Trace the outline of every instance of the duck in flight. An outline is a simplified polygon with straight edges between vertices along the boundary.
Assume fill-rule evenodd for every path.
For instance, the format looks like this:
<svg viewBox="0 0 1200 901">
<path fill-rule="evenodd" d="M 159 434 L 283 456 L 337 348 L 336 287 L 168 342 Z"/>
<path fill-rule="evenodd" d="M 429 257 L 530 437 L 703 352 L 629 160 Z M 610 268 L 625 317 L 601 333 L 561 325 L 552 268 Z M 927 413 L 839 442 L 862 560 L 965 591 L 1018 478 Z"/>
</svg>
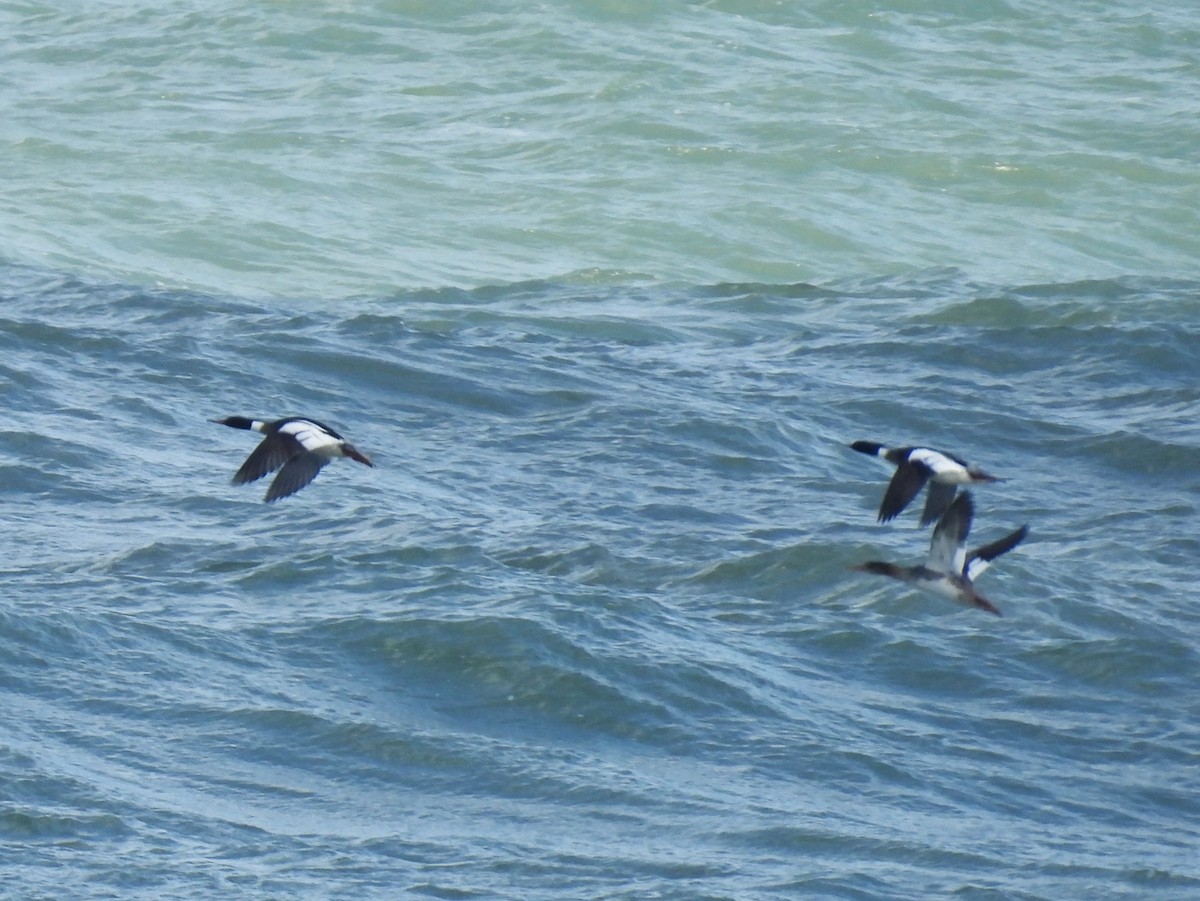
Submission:
<svg viewBox="0 0 1200 901">
<path fill-rule="evenodd" d="M 851 568 L 856 571 L 886 576 L 909 583 L 929 593 L 979 608 L 999 616 L 1002 612 L 974 588 L 974 581 L 995 559 L 1018 545 L 1028 535 L 1028 525 L 1024 526 L 996 541 L 967 552 L 964 546 L 971 526 L 974 509 L 970 491 L 964 491 L 952 503 L 934 529 L 927 559 L 924 565 L 904 566 L 886 562 L 870 561 Z"/>
<path fill-rule="evenodd" d="M 939 519 L 950 507 L 959 485 L 1003 481 L 949 453 L 922 447 L 889 448 L 877 443 L 857 440 L 849 446 L 858 452 L 877 457 L 893 464 L 897 467 L 884 495 L 878 514 L 878 522 L 885 523 L 894 518 L 907 507 L 927 483 L 929 488 L 920 524 L 922 527 Z"/>
<path fill-rule="evenodd" d="M 290 417 L 269 422 L 237 416 L 212 421 L 234 428 L 256 431 L 266 436 L 244 462 L 233 478 L 234 485 L 252 482 L 279 469 L 265 496 L 265 501 L 272 502 L 295 493 L 310 483 L 324 466 L 336 457 L 346 457 L 373 467 L 372 462 L 334 430 L 314 420 L 300 417 Z"/>
</svg>

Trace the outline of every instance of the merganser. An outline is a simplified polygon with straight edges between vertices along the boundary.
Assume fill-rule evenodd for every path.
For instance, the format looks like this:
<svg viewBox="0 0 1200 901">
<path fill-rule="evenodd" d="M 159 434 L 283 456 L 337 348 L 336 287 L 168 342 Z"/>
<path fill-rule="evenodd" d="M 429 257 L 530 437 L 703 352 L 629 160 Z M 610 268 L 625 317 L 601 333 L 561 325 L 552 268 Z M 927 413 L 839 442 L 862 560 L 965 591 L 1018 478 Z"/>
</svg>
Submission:
<svg viewBox="0 0 1200 901">
<path fill-rule="evenodd" d="M 939 519 L 951 505 L 959 485 L 1003 481 L 949 453 L 924 447 L 889 448 L 877 443 L 857 440 L 849 446 L 858 452 L 883 459 L 897 466 L 883 498 L 878 515 L 878 522 L 888 522 L 902 512 L 928 482 L 929 488 L 920 523 L 922 527 Z"/>
<path fill-rule="evenodd" d="M 1028 524 L 1004 537 L 967 553 L 964 546 L 973 518 L 973 501 L 969 492 L 964 491 L 954 501 L 934 529 L 926 564 L 908 567 L 886 562 L 872 561 L 852 567 L 853 570 L 887 576 L 910 583 L 927 592 L 980 608 L 999 616 L 1002 612 L 975 589 L 973 582 L 994 560 L 1020 543 L 1028 533 Z"/>
<path fill-rule="evenodd" d="M 280 468 L 265 496 L 265 501 L 271 502 L 295 493 L 310 483 L 322 468 L 336 457 L 348 457 L 373 468 L 372 462 L 331 428 L 311 419 L 299 417 L 289 417 L 269 422 L 237 416 L 211 421 L 235 428 L 256 431 L 266 435 L 232 478 L 234 485 L 252 482 Z"/>
</svg>

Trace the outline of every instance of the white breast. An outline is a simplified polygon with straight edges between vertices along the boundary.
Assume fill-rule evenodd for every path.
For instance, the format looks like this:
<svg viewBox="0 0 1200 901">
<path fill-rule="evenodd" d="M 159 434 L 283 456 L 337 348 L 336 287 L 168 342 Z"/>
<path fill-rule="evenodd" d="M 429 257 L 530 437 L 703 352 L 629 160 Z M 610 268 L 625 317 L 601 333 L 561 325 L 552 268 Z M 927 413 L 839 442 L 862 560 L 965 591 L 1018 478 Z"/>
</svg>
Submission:
<svg viewBox="0 0 1200 901">
<path fill-rule="evenodd" d="M 919 587 L 930 594 L 952 600 L 959 600 L 961 596 L 961 588 L 950 579 L 940 578 L 924 579 L 918 583 Z"/>
</svg>

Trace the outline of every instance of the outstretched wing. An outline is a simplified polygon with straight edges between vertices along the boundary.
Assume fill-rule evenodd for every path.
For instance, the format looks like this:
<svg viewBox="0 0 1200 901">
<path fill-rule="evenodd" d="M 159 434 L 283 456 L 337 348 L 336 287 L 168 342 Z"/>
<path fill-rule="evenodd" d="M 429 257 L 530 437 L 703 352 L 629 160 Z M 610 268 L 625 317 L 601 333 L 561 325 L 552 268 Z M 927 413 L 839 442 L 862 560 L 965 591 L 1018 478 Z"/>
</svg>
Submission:
<svg viewBox="0 0 1200 901">
<path fill-rule="evenodd" d="M 965 560 L 965 542 L 970 530 L 974 509 L 970 492 L 962 492 L 949 507 L 934 529 L 926 565 L 929 569 L 943 573 L 961 573 Z"/>
<path fill-rule="evenodd" d="M 962 573 L 968 580 L 972 581 L 988 568 L 993 560 L 1017 546 L 1028 535 L 1028 525 L 1024 525 L 1008 535 L 998 540 L 975 549 L 966 557 L 965 564 Z"/>
<path fill-rule="evenodd" d="M 299 418 L 294 418 L 282 422 L 278 429 L 278 434 L 292 436 L 298 443 L 303 451 L 319 451 L 338 445 L 342 440 L 342 436 L 327 426 L 314 420 Z"/>
<path fill-rule="evenodd" d="M 233 477 L 233 483 L 240 484 L 255 481 L 282 466 L 298 454 L 305 450 L 294 435 L 282 432 L 276 432 L 266 436 L 249 456 Z"/>
<path fill-rule="evenodd" d="M 921 528 L 941 518 L 954 500 L 957 490 L 955 485 L 942 483 L 931 480 L 928 484 L 927 497 L 920 522 Z"/>
<path fill-rule="evenodd" d="M 950 472 L 967 468 L 967 462 L 955 455 L 925 447 L 916 447 L 909 454 L 909 459 L 922 463 L 928 466 L 934 475 L 946 472 Z"/>
<path fill-rule="evenodd" d="M 310 483 L 324 466 L 330 461 L 329 457 L 314 453 L 303 452 L 293 457 L 280 471 L 273 481 L 265 497 L 268 503 L 295 493 Z"/>
<path fill-rule="evenodd" d="M 925 484 L 931 473 L 929 467 L 919 462 L 905 461 L 900 463 L 887 488 L 878 515 L 878 522 L 888 522 L 904 510 Z"/>
</svg>

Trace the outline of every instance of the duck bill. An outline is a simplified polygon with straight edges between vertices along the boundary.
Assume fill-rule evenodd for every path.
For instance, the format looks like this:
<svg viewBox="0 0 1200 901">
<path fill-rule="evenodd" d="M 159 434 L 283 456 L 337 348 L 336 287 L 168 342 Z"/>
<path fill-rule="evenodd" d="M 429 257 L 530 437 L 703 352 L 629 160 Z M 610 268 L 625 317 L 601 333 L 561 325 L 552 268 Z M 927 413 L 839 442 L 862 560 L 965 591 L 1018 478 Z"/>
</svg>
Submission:
<svg viewBox="0 0 1200 901">
<path fill-rule="evenodd" d="M 848 567 L 849 570 L 858 572 L 902 578 L 901 568 L 895 564 L 878 561 L 869 561 L 864 563 Z"/>
</svg>

